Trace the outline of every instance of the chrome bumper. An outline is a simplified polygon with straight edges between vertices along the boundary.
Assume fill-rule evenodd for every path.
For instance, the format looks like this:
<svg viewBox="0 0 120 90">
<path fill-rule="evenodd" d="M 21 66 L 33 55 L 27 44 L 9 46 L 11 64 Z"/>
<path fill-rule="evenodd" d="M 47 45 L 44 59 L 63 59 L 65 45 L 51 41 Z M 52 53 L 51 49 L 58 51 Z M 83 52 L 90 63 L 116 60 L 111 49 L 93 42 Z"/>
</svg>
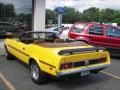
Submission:
<svg viewBox="0 0 120 90">
<path fill-rule="evenodd" d="M 103 69 L 109 66 L 110 66 L 110 64 L 106 64 L 106 65 L 97 66 L 84 68 L 79 70 L 74 70 L 62 72 L 58 72 L 57 75 L 59 77 L 72 74 L 80 73 L 84 71 L 88 71 L 97 70 Z"/>
</svg>

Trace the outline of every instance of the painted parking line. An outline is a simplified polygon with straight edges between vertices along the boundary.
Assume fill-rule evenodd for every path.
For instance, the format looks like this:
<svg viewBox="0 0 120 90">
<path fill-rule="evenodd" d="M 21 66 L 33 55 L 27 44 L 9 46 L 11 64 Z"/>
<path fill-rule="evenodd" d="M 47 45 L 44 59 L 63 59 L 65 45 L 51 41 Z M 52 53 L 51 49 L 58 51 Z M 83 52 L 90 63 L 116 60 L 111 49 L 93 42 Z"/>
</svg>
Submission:
<svg viewBox="0 0 120 90">
<path fill-rule="evenodd" d="M 0 48 L 4 48 L 4 42 L 0 42 Z"/>
<path fill-rule="evenodd" d="M 5 55 L 4 43 L 0 40 L 0 55 Z"/>
<path fill-rule="evenodd" d="M 0 78 L 5 84 L 8 88 L 10 90 L 16 90 L 14 86 L 7 80 L 1 72 L 0 73 Z"/>
<path fill-rule="evenodd" d="M 101 73 L 105 74 L 112 77 L 120 80 L 120 76 L 117 76 L 107 72 L 101 71 Z"/>
</svg>

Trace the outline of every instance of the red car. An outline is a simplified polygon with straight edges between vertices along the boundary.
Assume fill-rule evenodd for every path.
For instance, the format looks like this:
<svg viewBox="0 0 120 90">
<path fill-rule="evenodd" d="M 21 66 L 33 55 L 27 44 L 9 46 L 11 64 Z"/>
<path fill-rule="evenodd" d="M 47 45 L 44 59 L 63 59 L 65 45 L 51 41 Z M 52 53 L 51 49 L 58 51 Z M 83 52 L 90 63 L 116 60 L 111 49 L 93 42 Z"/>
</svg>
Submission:
<svg viewBox="0 0 120 90">
<path fill-rule="evenodd" d="M 111 49 L 115 49 L 119 50 L 118 49 L 120 50 L 120 28 L 113 26 L 102 24 L 88 23 L 84 23 L 78 22 L 73 25 L 72 26 L 68 34 L 69 38 L 72 39 L 77 40 L 81 40 L 86 42 L 92 45 L 97 46 L 103 46 Z"/>
</svg>

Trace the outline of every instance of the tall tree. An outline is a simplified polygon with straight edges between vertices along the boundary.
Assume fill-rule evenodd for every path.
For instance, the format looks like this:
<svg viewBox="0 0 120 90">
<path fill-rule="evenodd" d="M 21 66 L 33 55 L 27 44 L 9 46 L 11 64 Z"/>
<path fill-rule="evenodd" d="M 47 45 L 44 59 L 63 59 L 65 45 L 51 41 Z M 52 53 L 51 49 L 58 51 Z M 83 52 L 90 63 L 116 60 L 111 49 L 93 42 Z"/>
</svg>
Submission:
<svg viewBox="0 0 120 90">
<path fill-rule="evenodd" d="M 89 21 L 92 22 L 90 21 L 94 22 L 98 22 L 99 20 L 99 8 L 93 7 L 90 8 L 83 11 L 83 18 L 87 21 Z"/>
<path fill-rule="evenodd" d="M 6 17 L 14 17 L 15 15 L 14 9 L 14 5 L 11 4 L 7 4 L 5 7 L 5 13 Z"/>
<path fill-rule="evenodd" d="M 47 21 L 51 20 L 54 24 L 55 23 L 56 17 L 55 12 L 49 9 L 46 9 L 46 24 L 50 22 Z"/>
<path fill-rule="evenodd" d="M 82 12 L 77 11 L 73 8 L 69 7 L 65 7 L 66 12 L 65 13 L 64 15 L 63 13 L 63 23 L 73 23 L 77 21 L 81 21 L 81 22 L 85 21 L 90 22 L 102 22 L 100 23 L 105 22 L 111 22 L 111 23 L 113 22 L 120 23 L 120 10 L 115 10 L 107 8 L 108 9 L 101 9 L 94 7 L 90 7 L 92 8 L 87 9 Z M 46 12 L 46 22 L 49 20 L 57 20 L 54 18 L 57 18 L 57 16 L 54 11 L 47 9 Z"/>
<path fill-rule="evenodd" d="M 115 10 L 107 8 L 108 9 L 102 10 L 103 12 L 102 11 L 102 16 L 103 22 L 114 22 L 115 18 Z"/>
<path fill-rule="evenodd" d="M 0 18 L 4 17 L 4 4 L 0 3 Z"/>
<path fill-rule="evenodd" d="M 80 20 L 80 13 L 73 8 L 69 7 L 65 7 L 66 12 L 65 13 L 64 15 L 63 13 L 63 22 L 66 23 L 73 23 Z"/>
<path fill-rule="evenodd" d="M 0 16 L 1 18 L 14 17 L 16 15 L 14 9 L 14 5 L 10 4 L 6 4 L 8 5 L 0 3 Z"/>
</svg>

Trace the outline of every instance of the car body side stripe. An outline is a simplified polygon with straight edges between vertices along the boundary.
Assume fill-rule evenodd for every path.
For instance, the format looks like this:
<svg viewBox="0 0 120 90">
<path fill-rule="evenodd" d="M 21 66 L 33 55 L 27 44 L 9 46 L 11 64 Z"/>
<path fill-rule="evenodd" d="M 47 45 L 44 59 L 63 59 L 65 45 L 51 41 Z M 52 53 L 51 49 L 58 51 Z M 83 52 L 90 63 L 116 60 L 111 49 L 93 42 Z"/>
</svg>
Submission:
<svg viewBox="0 0 120 90">
<path fill-rule="evenodd" d="M 12 48 L 21 53 L 28 57 L 29 57 L 29 55 L 23 52 L 12 46 L 8 44 L 8 46 Z"/>
<path fill-rule="evenodd" d="M 26 56 L 31 57 L 29 55 L 21 51 L 10 45 L 7 45 L 10 47 L 23 54 Z M 56 68 L 56 67 L 45 62 L 41 61 L 40 62 L 44 64 L 45 64 L 54 68 Z"/>
<path fill-rule="evenodd" d="M 56 68 L 56 67 L 47 63 L 40 60 L 41 63 L 45 64 L 54 68 Z"/>
</svg>

